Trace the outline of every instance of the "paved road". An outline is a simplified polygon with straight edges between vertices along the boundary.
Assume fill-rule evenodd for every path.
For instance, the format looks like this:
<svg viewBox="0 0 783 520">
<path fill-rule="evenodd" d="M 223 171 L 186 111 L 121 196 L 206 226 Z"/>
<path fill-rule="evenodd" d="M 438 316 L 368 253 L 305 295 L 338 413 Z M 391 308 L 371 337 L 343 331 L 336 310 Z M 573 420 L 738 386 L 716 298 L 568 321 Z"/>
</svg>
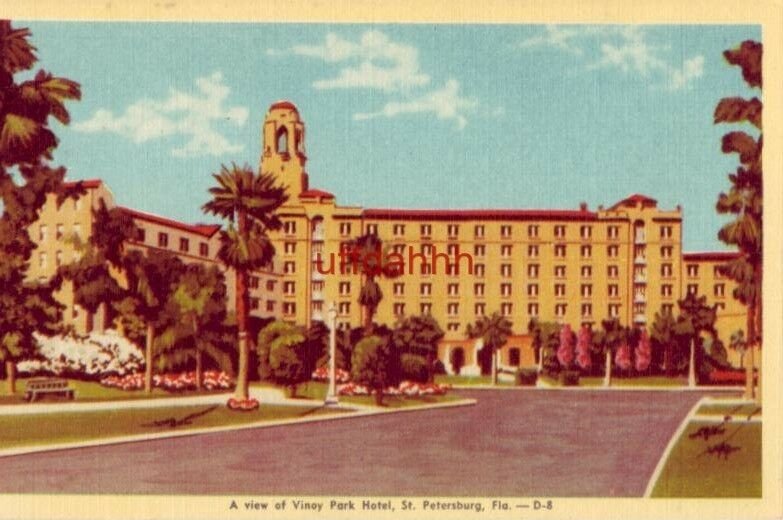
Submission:
<svg viewBox="0 0 783 520">
<path fill-rule="evenodd" d="M 476 390 L 459 393 L 480 400 L 476 406 L 415 412 L 116 445 L 17 456 L 1 459 L 0 493 L 223 494 L 473 496 L 641 496 L 659 458 L 674 430 L 701 394 L 693 392 L 509 391 Z"/>
</svg>

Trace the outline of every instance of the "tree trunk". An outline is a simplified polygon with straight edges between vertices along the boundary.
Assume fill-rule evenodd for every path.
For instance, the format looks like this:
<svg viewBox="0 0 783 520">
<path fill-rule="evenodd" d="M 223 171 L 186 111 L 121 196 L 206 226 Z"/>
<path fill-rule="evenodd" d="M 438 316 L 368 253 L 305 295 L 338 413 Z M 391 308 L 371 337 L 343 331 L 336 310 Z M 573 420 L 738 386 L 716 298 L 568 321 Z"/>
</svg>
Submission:
<svg viewBox="0 0 783 520">
<path fill-rule="evenodd" d="M 688 387 L 695 387 L 696 385 L 695 355 L 695 339 L 691 339 L 690 345 L 689 366 Z"/>
<path fill-rule="evenodd" d="M 747 347 L 748 351 L 748 359 L 745 368 L 745 375 L 746 379 L 744 397 L 752 400 L 754 397 L 754 345 L 756 340 L 755 327 L 755 304 L 752 303 L 747 306 L 747 331 L 748 343 Z"/>
<path fill-rule="evenodd" d="M 7 391 L 8 395 L 15 395 L 16 391 L 16 365 L 14 361 L 8 361 L 8 359 L 5 363 L 5 367 L 7 383 Z"/>
<path fill-rule="evenodd" d="M 152 381 L 153 359 L 153 347 L 155 336 L 155 332 L 153 324 L 149 323 L 147 325 L 145 351 L 145 384 L 144 388 L 146 393 L 152 393 Z"/>
<path fill-rule="evenodd" d="M 235 288 L 235 300 L 238 336 L 238 369 L 235 393 L 235 398 L 244 400 L 248 399 L 249 354 L 248 331 L 247 325 L 248 321 L 248 274 L 246 270 L 238 267 L 236 271 Z M 247 216 L 244 211 L 239 211 L 237 216 L 239 236 L 248 238 L 248 227 Z"/>
<path fill-rule="evenodd" d="M 374 330 L 373 321 L 375 309 L 369 306 L 365 306 L 364 319 L 363 327 L 365 336 L 369 336 L 373 334 Z"/>
<path fill-rule="evenodd" d="M 611 357 L 611 350 L 606 348 L 605 365 L 605 371 L 603 385 L 605 387 L 611 387 L 611 375 L 612 370 L 611 363 L 612 362 Z"/>
<path fill-rule="evenodd" d="M 198 328 L 197 319 L 194 313 L 192 317 L 193 337 L 195 351 L 196 365 L 196 371 L 195 378 L 197 390 L 201 390 L 203 385 L 203 371 L 202 354 L 198 345 Z"/>
<path fill-rule="evenodd" d="M 498 384 L 498 353 L 499 355 L 498 349 L 494 348 L 492 354 L 492 385 L 495 386 Z"/>
<path fill-rule="evenodd" d="M 375 401 L 376 405 L 381 406 L 383 405 L 383 389 L 376 389 L 375 396 Z"/>
</svg>

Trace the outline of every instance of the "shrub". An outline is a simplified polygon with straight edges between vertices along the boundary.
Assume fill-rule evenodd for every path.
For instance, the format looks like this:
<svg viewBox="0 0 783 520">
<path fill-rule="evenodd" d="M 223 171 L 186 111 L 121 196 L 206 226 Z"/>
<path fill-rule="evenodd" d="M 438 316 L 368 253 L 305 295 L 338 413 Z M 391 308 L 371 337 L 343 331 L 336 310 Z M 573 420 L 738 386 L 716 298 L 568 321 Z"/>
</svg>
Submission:
<svg viewBox="0 0 783 520">
<path fill-rule="evenodd" d="M 515 373 L 515 384 L 518 386 L 532 386 L 536 384 L 538 376 L 537 369 L 518 369 Z"/>
<path fill-rule="evenodd" d="M 402 379 L 423 383 L 429 381 L 429 373 L 426 359 L 422 356 L 411 354 L 402 354 L 400 357 L 400 374 Z"/>
<path fill-rule="evenodd" d="M 394 366 L 394 357 L 393 350 L 388 339 L 373 335 L 364 338 L 355 345 L 351 360 L 351 370 L 352 380 L 359 385 L 364 385 L 373 390 L 377 403 L 382 405 L 383 391 L 390 383 L 393 378 Z"/>
<path fill-rule="evenodd" d="M 559 375 L 559 382 L 564 386 L 578 386 L 579 382 L 580 375 L 578 371 L 574 370 L 562 370 Z"/>
<path fill-rule="evenodd" d="M 302 346 L 298 344 L 291 345 L 279 342 L 274 342 L 269 355 L 269 365 L 272 381 L 288 388 L 290 396 L 295 396 L 297 385 L 307 380 L 310 375 L 301 354 Z"/>
</svg>

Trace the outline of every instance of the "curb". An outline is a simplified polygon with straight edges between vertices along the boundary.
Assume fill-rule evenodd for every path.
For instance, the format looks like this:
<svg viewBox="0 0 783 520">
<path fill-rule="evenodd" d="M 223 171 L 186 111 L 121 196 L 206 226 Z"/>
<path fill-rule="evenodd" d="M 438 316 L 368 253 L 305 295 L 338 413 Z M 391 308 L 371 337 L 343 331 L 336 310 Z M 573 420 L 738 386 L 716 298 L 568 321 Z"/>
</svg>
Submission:
<svg viewBox="0 0 783 520">
<path fill-rule="evenodd" d="M 678 392 L 740 392 L 743 390 L 734 387 L 724 386 L 695 387 L 681 386 L 612 386 L 608 387 L 598 386 L 568 386 L 550 385 L 542 384 L 541 386 L 529 385 L 514 386 L 510 385 L 500 385 L 496 386 L 488 385 L 460 385 L 452 384 L 451 388 L 455 390 L 505 390 L 526 391 L 549 390 L 578 391 L 642 391 L 646 392 L 655 391 Z"/>
<path fill-rule="evenodd" d="M 347 413 L 301 418 L 261 421 L 239 425 L 221 426 L 206 428 L 196 428 L 187 430 L 163 432 L 154 434 L 141 434 L 120 436 L 103 439 L 21 447 L 0 450 L 0 458 L 21 455 L 43 452 L 64 450 L 148 441 L 197 435 L 282 426 L 345 419 L 357 418 L 394 413 L 413 412 L 439 408 L 446 408 L 475 405 L 477 401 L 473 399 L 462 399 L 458 400 L 403 408 L 385 409 L 360 405 L 356 408 L 347 403 L 340 405 L 338 409 L 346 410 Z M 322 401 L 314 401 L 322 405 Z"/>
</svg>

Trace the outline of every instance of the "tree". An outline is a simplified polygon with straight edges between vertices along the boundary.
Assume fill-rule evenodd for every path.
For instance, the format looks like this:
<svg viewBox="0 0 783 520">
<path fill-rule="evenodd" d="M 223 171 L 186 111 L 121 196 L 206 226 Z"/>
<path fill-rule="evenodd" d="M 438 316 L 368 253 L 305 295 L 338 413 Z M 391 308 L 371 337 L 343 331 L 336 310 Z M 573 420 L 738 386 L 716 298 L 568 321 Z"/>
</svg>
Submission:
<svg viewBox="0 0 783 520">
<path fill-rule="evenodd" d="M 563 369 L 569 369 L 574 360 L 575 354 L 574 350 L 575 342 L 574 335 L 569 325 L 565 324 L 560 330 L 559 337 L 559 346 L 557 352 L 557 359 Z"/>
<path fill-rule="evenodd" d="M 268 174 L 256 175 L 248 165 L 242 167 L 232 164 L 231 169 L 223 165 L 219 173 L 213 175 L 218 185 L 209 189 L 212 199 L 201 208 L 207 213 L 213 214 L 228 221 L 228 229 L 221 231 L 218 258 L 229 268 L 235 271 L 235 303 L 237 327 L 237 344 L 239 352 L 236 398 L 248 401 L 248 383 L 249 357 L 248 324 L 249 307 L 248 278 L 249 271 L 268 265 L 273 259 L 275 251 L 267 233 L 281 229 L 282 223 L 275 212 L 288 200 L 284 187 L 276 185 L 275 177 Z"/>
<path fill-rule="evenodd" d="M 539 374 L 545 370 L 550 371 L 557 369 L 557 363 L 556 352 L 559 345 L 559 336 L 560 324 L 553 322 L 539 322 L 536 318 L 532 318 L 529 322 L 527 327 L 529 335 L 532 335 L 532 345 L 538 356 L 538 368 Z"/>
<path fill-rule="evenodd" d="M 269 345 L 269 365 L 271 378 L 276 384 L 288 387 L 289 396 L 294 397 L 296 393 L 297 385 L 309 379 L 311 372 L 307 368 L 305 361 L 306 336 L 302 328 L 288 324 L 288 329 L 280 329 L 279 333 Z"/>
<path fill-rule="evenodd" d="M 577 363 L 581 369 L 586 371 L 590 370 L 592 362 L 591 353 L 591 349 L 592 333 L 590 327 L 586 325 L 583 325 L 577 334 L 576 355 L 576 359 Z"/>
<path fill-rule="evenodd" d="M 51 117 L 66 125 L 70 119 L 64 103 L 68 100 L 78 100 L 81 96 L 79 83 L 40 70 L 29 80 L 17 82 L 13 76 L 32 69 L 37 61 L 36 50 L 29 40 L 31 33 L 27 28 L 13 28 L 9 20 L 0 20 L 0 205 L 2 212 L 0 221 L 0 356 L 5 365 L 9 393 L 15 393 L 16 363 L 35 354 L 34 332 L 52 335 L 59 329 L 63 306 L 56 301 L 53 294 L 60 286 L 60 276 L 42 283 L 27 281 L 30 259 L 36 247 L 28 232 L 50 194 L 54 194 L 58 205 L 68 198 L 81 195 L 85 191 L 77 186 L 67 190 L 63 184 L 66 168 L 48 166 L 59 142 L 49 125 Z"/>
<path fill-rule="evenodd" d="M 273 373 L 270 360 L 273 347 L 276 343 L 289 344 L 293 342 L 290 339 L 291 336 L 303 338 L 300 342 L 304 341 L 304 335 L 299 328 L 289 323 L 282 320 L 275 320 L 267 325 L 259 332 L 257 340 L 258 370 L 259 378 L 263 381 L 269 381 L 273 380 Z"/>
<path fill-rule="evenodd" d="M 661 351 L 663 354 L 662 366 L 664 371 L 667 375 L 671 375 L 673 371 L 673 366 L 674 348 L 677 343 L 677 339 L 675 329 L 676 325 L 676 321 L 673 315 L 667 312 L 656 312 L 651 331 L 651 339 L 656 347 L 656 351 Z"/>
<path fill-rule="evenodd" d="M 393 262 L 389 262 L 389 255 L 384 250 L 382 240 L 375 233 L 367 233 L 358 237 L 350 244 L 353 260 L 361 260 L 361 273 L 363 280 L 358 299 L 358 303 L 364 308 L 363 319 L 364 334 L 368 336 L 374 333 L 374 327 L 373 320 L 378 307 L 383 298 L 383 294 L 376 278 L 395 278 L 401 274 L 399 270 L 400 266 Z"/>
<path fill-rule="evenodd" d="M 645 372 L 650 366 L 652 357 L 651 342 L 646 329 L 643 329 L 640 335 L 635 351 L 635 368 L 637 372 Z"/>
<path fill-rule="evenodd" d="M 477 319 L 474 324 L 469 324 L 466 330 L 467 337 L 473 339 L 480 339 L 483 344 L 482 350 L 486 348 L 488 353 L 492 358 L 492 384 L 497 386 L 497 372 L 498 368 L 497 355 L 498 350 L 507 342 L 508 338 L 512 333 L 512 325 L 510 321 L 502 316 L 498 312 L 494 312 L 490 317 L 484 316 Z"/>
<path fill-rule="evenodd" d="M 706 296 L 699 296 L 690 292 L 684 299 L 677 301 L 680 312 L 677 318 L 674 330 L 676 335 L 686 340 L 690 346 L 689 367 L 689 381 L 691 385 L 695 384 L 696 373 L 700 365 L 703 349 L 701 334 L 707 332 L 715 341 L 717 332 L 714 327 L 716 316 L 716 306 L 709 307 L 706 302 Z"/>
<path fill-rule="evenodd" d="M 221 348 L 223 332 L 223 323 L 226 317 L 226 289 L 224 276 L 217 267 L 198 264 L 185 265 L 183 272 L 176 283 L 172 297 L 168 300 L 166 311 L 172 316 L 174 324 L 165 331 L 160 339 L 161 349 L 159 364 L 160 368 L 180 366 L 190 361 L 195 361 L 196 388 L 201 390 L 203 378 L 203 359 L 206 355 L 224 369 L 231 366 L 229 357 Z"/>
<path fill-rule="evenodd" d="M 714 123 L 750 123 L 758 132 L 757 139 L 743 131 L 732 131 L 722 137 L 722 151 L 726 153 L 738 153 L 740 165 L 735 173 L 728 175 L 731 186 L 728 193 L 720 193 L 716 207 L 717 213 L 734 215 L 734 219 L 723 226 L 718 233 L 718 238 L 725 243 L 737 247 L 740 256 L 725 265 L 723 272 L 738 283 L 733 296 L 747 307 L 747 348 L 750 360 L 746 367 L 746 398 L 754 398 L 754 348 L 761 348 L 762 326 L 763 245 L 762 237 L 763 221 L 763 184 L 762 153 L 763 145 L 762 122 L 762 103 L 756 96 L 748 100 L 740 97 L 728 97 L 720 100 L 714 112 Z M 723 52 L 728 64 L 740 66 L 745 81 L 752 88 L 762 88 L 762 44 L 754 41 L 744 41 L 740 46 Z"/>
<path fill-rule="evenodd" d="M 596 334 L 595 343 L 596 347 L 605 355 L 605 368 L 604 381 L 603 385 L 606 387 L 611 386 L 612 370 L 612 354 L 618 350 L 623 344 L 627 344 L 627 332 L 626 328 L 622 326 L 617 318 L 607 319 L 602 321 L 602 330 Z"/>
<path fill-rule="evenodd" d="M 744 368 L 744 356 L 747 348 L 747 344 L 743 330 L 739 329 L 731 334 L 730 340 L 729 347 L 738 352 L 740 356 L 740 366 Z"/>
<path fill-rule="evenodd" d="M 409 316 L 398 322 L 393 331 L 393 343 L 397 352 L 422 356 L 426 361 L 428 375 L 427 380 L 432 381 L 434 377 L 434 363 L 437 358 L 438 344 L 445 334 L 434 317 L 428 314 L 424 314 L 417 316 Z"/>
<path fill-rule="evenodd" d="M 389 339 L 374 335 L 365 337 L 357 343 L 352 355 L 351 370 L 352 380 L 357 383 L 365 385 L 373 390 L 375 397 L 376 404 L 382 405 L 384 390 L 393 381 L 394 367 L 394 357 L 393 347 Z"/>
</svg>

